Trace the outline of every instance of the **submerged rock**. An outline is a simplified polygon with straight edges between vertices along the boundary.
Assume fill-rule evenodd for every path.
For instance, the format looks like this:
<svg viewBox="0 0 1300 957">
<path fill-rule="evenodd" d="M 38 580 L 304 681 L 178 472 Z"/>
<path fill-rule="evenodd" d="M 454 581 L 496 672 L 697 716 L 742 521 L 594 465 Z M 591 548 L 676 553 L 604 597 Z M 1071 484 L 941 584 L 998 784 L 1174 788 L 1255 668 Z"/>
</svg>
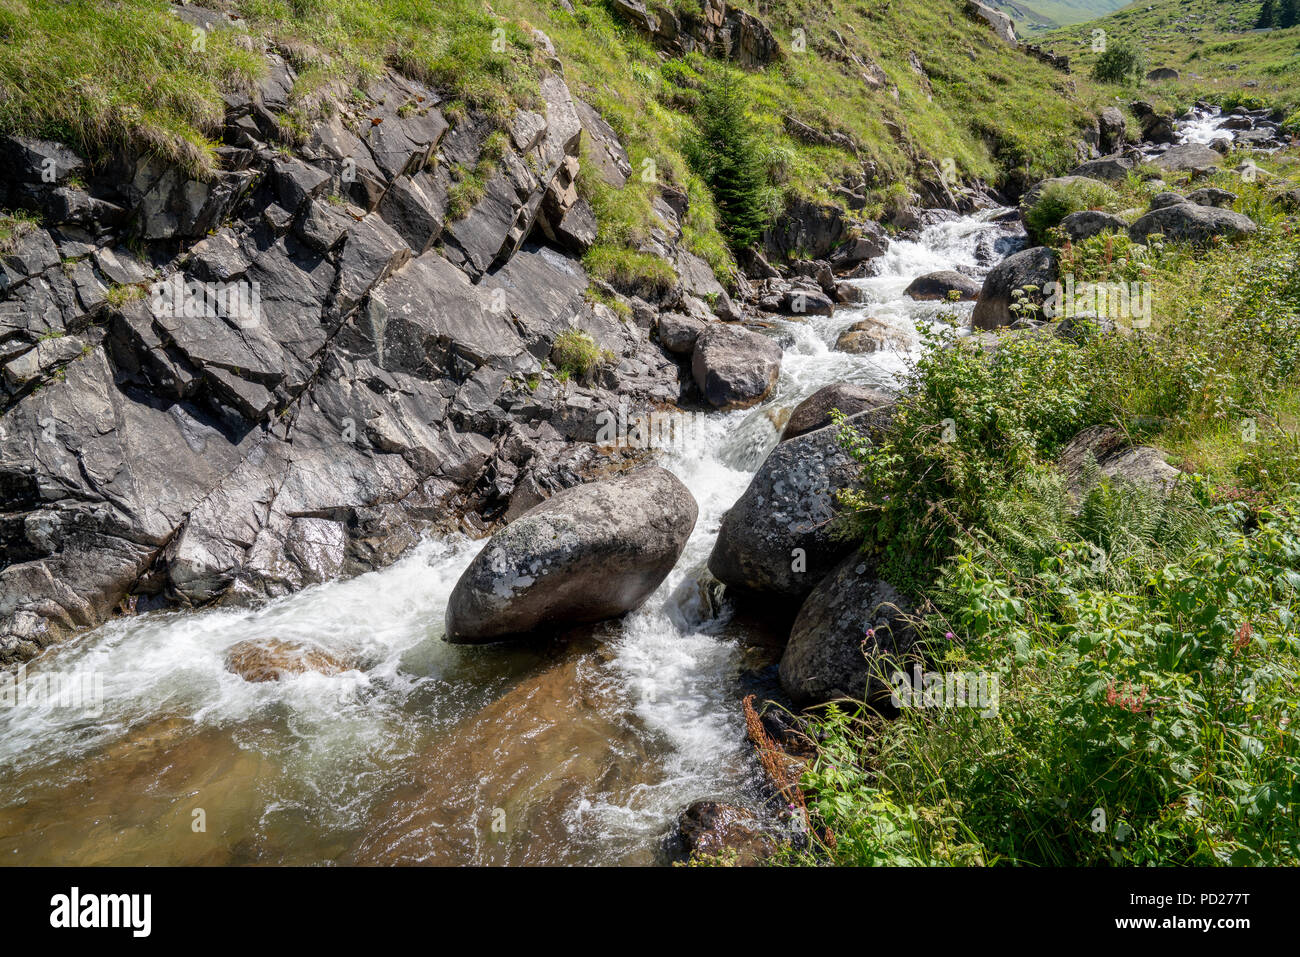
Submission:
<svg viewBox="0 0 1300 957">
<path fill-rule="evenodd" d="M 683 857 L 688 860 L 708 859 L 740 866 L 752 866 L 760 864 L 775 853 L 778 847 L 778 842 L 755 813 L 744 808 L 709 800 L 695 801 L 683 811 L 678 820 L 677 837 Z"/>
<path fill-rule="evenodd" d="M 782 687 L 798 705 L 808 706 L 840 698 L 862 700 L 882 708 L 889 696 L 893 674 L 919 658 L 916 633 L 910 621 L 911 605 L 890 585 L 876 578 L 862 554 L 851 554 L 807 596 L 792 627 L 790 639 L 778 668 Z"/>
<path fill-rule="evenodd" d="M 566 488 L 531 509 L 491 537 L 459 579 L 448 602 L 445 637 L 452 643 L 486 642 L 615 617 L 641 606 L 671 571 L 695 524 L 698 508 L 689 490 L 670 472 L 653 465 L 617 477 Z"/>
<path fill-rule="evenodd" d="M 226 669 L 250 682 L 279 681 L 291 676 L 311 672 L 332 675 L 356 668 L 355 664 L 311 642 L 293 641 L 272 638 L 264 640 L 248 640 L 239 642 L 228 649 L 226 656 Z"/>
</svg>

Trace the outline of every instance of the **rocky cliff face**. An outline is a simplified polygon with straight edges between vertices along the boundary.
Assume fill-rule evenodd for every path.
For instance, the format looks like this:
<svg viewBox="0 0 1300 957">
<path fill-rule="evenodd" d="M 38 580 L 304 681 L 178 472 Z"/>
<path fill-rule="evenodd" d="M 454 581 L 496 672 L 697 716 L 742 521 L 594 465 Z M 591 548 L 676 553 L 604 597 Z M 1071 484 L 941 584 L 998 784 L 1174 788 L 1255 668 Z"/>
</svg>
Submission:
<svg viewBox="0 0 1300 957">
<path fill-rule="evenodd" d="M 449 116 L 435 91 L 391 73 L 360 98 L 340 99 L 330 119 L 303 134 L 286 113 L 293 67 L 268 50 L 269 74 L 255 96 L 228 98 L 219 174 L 203 182 L 145 156 L 122 154 L 94 162 L 57 143 L 17 137 L 4 140 L 0 206 L 30 211 L 0 259 L 0 545 L 0 662 L 26 658 L 59 637 L 119 613 L 151 607 L 246 602 L 388 563 L 431 525 L 485 529 L 514 502 L 518 511 L 608 465 L 594 441 L 601 409 L 675 402 L 692 388 L 688 371 L 650 339 L 659 310 L 692 310 L 714 320 L 700 296 L 727 300 L 706 264 L 678 247 L 677 213 L 665 202 L 653 246 L 685 278 L 653 303 L 603 290 L 620 311 L 592 302 L 579 254 L 594 237 L 595 220 L 574 189 L 580 146 L 586 141 L 602 175 L 615 183 L 630 172 L 623 147 L 595 111 L 572 95 L 556 62 L 540 84 L 537 109 L 517 111 L 504 131 L 472 113 Z M 599 368 L 579 382 L 545 363 L 557 336 L 571 328 L 587 334 L 604 353 Z"/>
</svg>

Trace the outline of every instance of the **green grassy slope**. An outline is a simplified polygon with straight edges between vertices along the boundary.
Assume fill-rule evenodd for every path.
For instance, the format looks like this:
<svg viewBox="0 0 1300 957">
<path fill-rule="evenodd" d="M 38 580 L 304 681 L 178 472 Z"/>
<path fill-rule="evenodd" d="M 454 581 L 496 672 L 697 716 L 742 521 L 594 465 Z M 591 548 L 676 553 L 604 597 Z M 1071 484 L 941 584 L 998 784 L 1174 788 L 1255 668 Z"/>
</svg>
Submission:
<svg viewBox="0 0 1300 957">
<path fill-rule="evenodd" d="M 1123 0 L 1029 0 L 1023 3 L 1018 0 L 990 0 L 988 5 L 1000 10 L 1012 18 L 1019 33 L 1026 34 L 1087 21 L 1114 11 L 1125 5 Z"/>
<path fill-rule="evenodd" d="M 768 148 L 768 166 L 785 194 L 826 199 L 844 177 L 872 164 L 880 188 L 866 214 L 880 209 L 891 187 L 950 157 L 961 175 L 995 182 L 1001 169 L 1013 165 L 1048 174 L 1071 163 L 1071 142 L 1098 99 L 1091 88 L 998 43 L 987 28 L 964 15 L 960 0 L 778 0 L 763 5 L 762 15 L 784 48 L 784 58 L 746 77 L 746 92 Z M 727 265 L 707 197 L 688 171 L 683 154 L 701 81 L 715 64 L 700 54 L 666 59 L 605 0 L 499 0 L 491 5 L 468 0 L 213 0 L 207 5 L 238 14 L 249 35 L 268 38 L 300 72 L 293 99 L 304 135 L 333 100 L 361 90 L 386 67 L 395 67 L 446 92 L 454 103 L 508 117 L 514 105 L 532 103 L 543 56 L 531 32 L 537 27 L 552 37 L 571 88 L 598 108 L 623 137 L 636 169 L 652 158 L 662 179 L 689 192 L 695 213 L 687 225 L 690 242 L 719 268 Z M 92 153 L 122 142 L 145 146 L 202 174 L 214 168 L 224 90 L 254 87 L 264 61 L 237 32 L 214 31 L 197 50 L 190 26 L 173 16 L 164 0 L 0 0 L 0 130 L 37 133 L 69 141 Z M 594 260 L 617 266 L 638 233 L 650 224 L 649 187 L 635 177 L 628 188 L 597 203 L 603 233 Z M 858 151 L 797 142 L 783 128 L 782 115 L 851 137 Z M 888 79 L 875 89 L 862 77 L 864 63 L 876 64 Z M 797 29 L 807 38 L 806 51 L 797 50 Z M 750 0 L 739 5 L 760 12 Z"/>
<path fill-rule="evenodd" d="M 1251 97 L 1292 114 L 1300 105 L 1300 29 L 1258 31 L 1253 29 L 1260 7 L 1258 0 L 1141 0 L 1111 15 L 1045 35 L 1041 42 L 1053 52 L 1067 54 L 1078 72 L 1087 73 L 1098 56 L 1091 50 L 1092 30 L 1104 29 L 1110 37 L 1128 37 L 1140 43 L 1152 67 L 1171 67 L 1181 72 L 1180 80 L 1157 83 L 1149 91 L 1167 100 L 1184 103 L 1201 96 L 1220 101 Z"/>
</svg>

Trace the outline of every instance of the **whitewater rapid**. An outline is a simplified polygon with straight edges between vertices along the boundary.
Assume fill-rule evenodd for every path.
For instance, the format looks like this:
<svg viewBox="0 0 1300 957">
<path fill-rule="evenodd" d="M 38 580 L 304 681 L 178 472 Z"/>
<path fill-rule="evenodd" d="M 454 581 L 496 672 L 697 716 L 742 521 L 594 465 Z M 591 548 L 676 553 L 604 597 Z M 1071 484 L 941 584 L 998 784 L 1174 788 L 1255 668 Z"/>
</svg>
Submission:
<svg viewBox="0 0 1300 957">
<path fill-rule="evenodd" d="M 747 632 L 704 569 L 722 518 L 777 440 L 781 413 L 826 384 L 845 381 L 890 387 L 905 372 L 911 352 L 850 355 L 833 349 L 840 332 L 867 315 L 885 321 L 916 345 L 916 328 L 953 312 L 966 319 L 972 306 L 914 302 L 902 294 L 912 278 L 940 269 L 963 269 L 978 278 L 1020 242 L 991 211 L 968 216 L 938 215 L 916 237 L 891 242 L 873 277 L 853 280 L 867 301 L 803 320 L 773 318 L 769 332 L 784 346 L 783 367 L 774 395 L 754 409 L 707 415 L 682 446 L 658 452 L 659 463 L 680 477 L 699 503 L 699 521 L 674 571 L 644 606 L 618 622 L 604 624 L 576 648 L 456 647 L 442 641 L 444 611 L 451 589 L 482 543 L 459 536 L 426 540 L 388 569 L 320 586 L 253 608 L 157 613 L 117 619 L 46 654 L 28 670 L 92 671 L 104 681 L 102 712 L 22 708 L 0 710 L 0 861 L 22 863 L 327 863 L 422 861 L 438 863 L 651 863 L 681 809 L 700 797 L 745 803 L 755 798 L 755 772 L 738 706 L 745 689 L 769 677 L 776 652 Z M 226 651 L 238 641 L 302 638 L 361 664 L 335 676 L 310 673 L 277 682 L 250 683 L 226 670 Z M 488 824 L 495 816 L 507 822 L 499 835 Z M 194 831 L 200 808 L 209 830 Z"/>
</svg>

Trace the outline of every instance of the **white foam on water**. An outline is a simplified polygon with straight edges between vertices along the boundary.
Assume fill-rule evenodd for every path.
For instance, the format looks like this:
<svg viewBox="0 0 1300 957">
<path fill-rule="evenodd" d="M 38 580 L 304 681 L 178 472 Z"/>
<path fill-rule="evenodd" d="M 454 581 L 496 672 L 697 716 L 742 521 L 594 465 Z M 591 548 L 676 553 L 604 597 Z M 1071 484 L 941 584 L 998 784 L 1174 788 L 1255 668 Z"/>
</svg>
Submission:
<svg viewBox="0 0 1300 957">
<path fill-rule="evenodd" d="M 482 543 L 458 536 L 424 542 L 391 567 L 353 579 L 317 586 L 256 608 L 144 615 L 116 620 L 53 651 L 30 669 L 93 670 L 104 677 L 104 708 L 98 717 L 55 709 L 0 709 L 0 767 L 26 767 L 84 754 L 151 720 L 180 713 L 197 726 L 222 727 L 251 722 L 272 711 L 282 719 L 273 732 L 240 746 L 271 748 L 282 762 L 283 786 L 266 795 L 262 821 L 324 801 L 347 823 L 359 824 L 394 784 L 382 767 L 397 766 L 421 747 L 436 746 L 438 727 L 472 713 L 484 704 L 465 689 L 490 685 L 495 658 L 475 655 L 441 641 L 447 597 Z M 616 722 L 631 717 L 650 755 L 642 781 L 615 794 L 592 782 L 572 801 L 564 824 L 589 849 L 592 834 L 613 837 L 603 858 L 615 863 L 633 847 L 649 848 L 688 801 L 705 796 L 743 800 L 751 769 L 738 700 L 743 651 L 727 630 L 731 611 L 704 570 L 724 513 L 742 493 L 778 437 L 774 417 L 825 384 L 843 381 L 890 386 L 908 365 L 908 353 L 844 354 L 832 348 L 843 328 L 870 314 L 915 337 L 916 324 L 933 321 L 944 305 L 912 302 L 901 294 L 911 280 L 927 272 L 964 266 L 982 274 L 980 244 L 1014 241 L 984 213 L 927 225 L 917 239 L 891 242 L 875 277 L 852 281 L 866 292 L 867 303 L 803 321 L 774 319 L 774 332 L 785 344 L 783 370 L 773 396 L 755 409 L 696 417 L 682 445 L 659 453 L 658 460 L 689 487 L 699 506 L 698 522 L 675 569 L 646 604 L 617 624 L 602 667 L 619 703 Z M 226 651 L 238 641 L 261 638 L 301 639 L 361 661 L 365 668 L 334 675 L 306 674 L 278 682 L 249 683 L 225 670 Z"/>
</svg>

